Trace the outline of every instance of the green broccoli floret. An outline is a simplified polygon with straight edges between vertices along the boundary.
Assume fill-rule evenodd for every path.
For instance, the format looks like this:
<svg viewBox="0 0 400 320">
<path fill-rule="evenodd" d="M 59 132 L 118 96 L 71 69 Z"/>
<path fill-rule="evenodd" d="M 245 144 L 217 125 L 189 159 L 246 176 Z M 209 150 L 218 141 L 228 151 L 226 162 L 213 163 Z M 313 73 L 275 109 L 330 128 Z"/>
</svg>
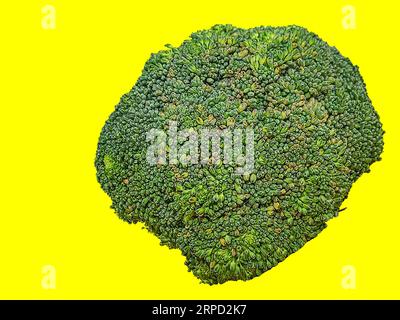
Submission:
<svg viewBox="0 0 400 320">
<path fill-rule="evenodd" d="M 216 25 L 210 29 L 194 33 L 177 48 L 171 47 L 152 55 L 145 65 L 142 74 L 131 91 L 123 96 L 101 132 L 96 157 L 97 178 L 102 187 L 112 200 L 112 205 L 119 217 L 130 223 L 140 221 L 168 247 L 180 249 L 190 271 L 204 283 L 213 284 L 234 280 L 248 280 L 261 274 L 275 266 L 321 232 L 329 219 L 336 216 L 353 183 L 378 159 L 383 149 L 383 130 L 378 116 L 372 105 L 357 67 L 316 35 L 299 26 L 277 27 L 259 27 L 246 30 L 227 25 Z M 207 128 L 217 128 L 221 130 L 251 129 L 254 134 L 254 169 L 237 174 L 237 162 L 212 161 L 193 163 L 194 156 L 183 156 L 189 163 L 182 162 L 182 157 L 172 161 L 174 150 L 166 136 L 166 151 L 156 164 L 148 162 L 148 134 L 153 129 L 168 131 L 175 122 L 180 132 L 187 129 L 188 134 Z"/>
</svg>

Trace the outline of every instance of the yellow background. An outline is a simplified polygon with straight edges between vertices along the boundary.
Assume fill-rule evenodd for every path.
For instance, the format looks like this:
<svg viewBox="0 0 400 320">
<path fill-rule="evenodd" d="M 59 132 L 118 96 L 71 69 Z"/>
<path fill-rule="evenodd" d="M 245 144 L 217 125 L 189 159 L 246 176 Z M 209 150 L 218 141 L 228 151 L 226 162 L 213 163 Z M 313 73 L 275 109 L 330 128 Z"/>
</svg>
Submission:
<svg viewBox="0 0 400 320">
<path fill-rule="evenodd" d="M 76 299 L 87 298 L 131 299 L 186 299 L 190 298 L 225 299 L 391 298 L 400 298 L 400 215 L 398 203 L 400 138 L 399 73 L 399 5 L 394 1 L 272 1 L 127 1 L 3 1 L 0 7 L 0 65 L 1 83 L 0 106 L 1 167 L 0 244 L 0 298 Z M 194 31 L 210 27 L 217 23 L 229 23 L 239 27 L 298 24 L 316 33 L 359 66 L 374 105 L 380 115 L 386 132 L 383 161 L 373 164 L 371 174 L 363 175 L 353 187 L 344 205 L 347 209 L 329 223 L 328 228 L 299 251 L 270 271 L 248 282 L 232 282 L 214 286 L 202 284 L 187 270 L 180 252 L 161 247 L 158 240 L 139 225 L 129 225 L 119 220 L 110 208 L 111 201 L 96 182 L 94 162 L 97 141 L 101 128 L 121 96 L 133 86 L 150 54 L 159 50 L 167 43 L 178 45 Z M 44 30 L 41 25 L 42 7 L 51 3 L 56 9 L 56 30 Z M 345 30 L 342 25 L 342 6 L 352 3 L 356 10 L 356 30 Z M 56 289 L 42 289 L 43 265 L 53 265 L 56 269 Z M 344 289 L 342 267 L 350 264 L 356 269 L 356 289 Z"/>
</svg>

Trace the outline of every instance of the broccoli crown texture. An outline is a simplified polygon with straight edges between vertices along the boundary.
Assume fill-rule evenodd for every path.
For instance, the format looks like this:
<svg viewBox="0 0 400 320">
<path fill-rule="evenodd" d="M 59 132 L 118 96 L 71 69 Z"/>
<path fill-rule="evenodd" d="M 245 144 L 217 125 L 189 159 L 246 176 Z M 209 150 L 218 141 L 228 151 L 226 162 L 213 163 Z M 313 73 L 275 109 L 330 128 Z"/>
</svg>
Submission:
<svg viewBox="0 0 400 320">
<path fill-rule="evenodd" d="M 99 183 L 112 200 L 112 207 L 120 218 L 130 223 L 143 222 L 147 229 L 156 235 L 163 245 L 181 250 L 189 270 L 204 283 L 212 284 L 223 283 L 229 280 L 248 280 L 264 273 L 295 252 L 324 229 L 328 220 L 336 216 L 352 185 L 362 173 L 368 172 L 371 164 L 379 159 L 383 146 L 383 130 L 378 116 L 372 105 L 357 67 L 316 35 L 298 26 L 277 27 L 237 28 L 230 25 L 216 25 L 210 29 L 196 32 L 178 47 L 167 46 L 167 49 L 151 55 L 134 87 L 123 96 L 103 128 L 99 140 L 95 163 Z M 149 143 L 146 137 L 152 128 L 167 130 L 174 120 L 180 130 L 210 128 L 252 129 L 254 133 L 254 170 L 240 175 L 235 173 L 235 164 L 218 162 L 193 165 L 182 163 L 151 165 L 146 159 Z"/>
</svg>

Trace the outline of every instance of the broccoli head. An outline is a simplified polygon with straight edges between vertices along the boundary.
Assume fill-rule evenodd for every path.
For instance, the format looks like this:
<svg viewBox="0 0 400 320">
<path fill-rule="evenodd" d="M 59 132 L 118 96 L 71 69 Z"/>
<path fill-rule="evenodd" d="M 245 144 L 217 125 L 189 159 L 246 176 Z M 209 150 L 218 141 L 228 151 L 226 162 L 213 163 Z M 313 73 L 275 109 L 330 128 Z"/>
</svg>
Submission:
<svg viewBox="0 0 400 320">
<path fill-rule="evenodd" d="M 379 158 L 383 148 L 383 130 L 378 116 L 372 105 L 357 67 L 316 35 L 298 26 L 243 29 L 227 25 L 216 25 L 210 29 L 196 32 L 178 48 L 168 45 L 167 49 L 151 55 L 136 83 L 129 93 L 123 95 L 104 126 L 99 139 L 95 163 L 99 183 L 112 200 L 112 207 L 120 218 L 130 223 L 143 222 L 147 229 L 158 237 L 163 245 L 181 250 L 189 270 L 204 283 L 213 284 L 234 280 L 249 280 L 272 268 L 321 232 L 329 219 L 336 216 L 353 183 Z M 251 156 L 252 166 L 238 172 L 241 154 L 232 156 L 228 161 L 216 158 L 208 142 L 205 148 L 206 161 L 183 148 L 189 137 L 205 129 L 217 129 L 228 135 L 241 132 L 236 141 L 242 143 Z M 158 134 L 159 148 L 152 151 L 157 157 L 156 163 L 149 162 L 149 134 L 155 129 L 166 134 Z M 180 133 L 175 145 L 169 135 L 173 126 Z M 199 134 L 190 146 L 199 153 L 200 138 Z M 215 146 L 222 150 L 230 142 L 221 138 Z"/>
</svg>

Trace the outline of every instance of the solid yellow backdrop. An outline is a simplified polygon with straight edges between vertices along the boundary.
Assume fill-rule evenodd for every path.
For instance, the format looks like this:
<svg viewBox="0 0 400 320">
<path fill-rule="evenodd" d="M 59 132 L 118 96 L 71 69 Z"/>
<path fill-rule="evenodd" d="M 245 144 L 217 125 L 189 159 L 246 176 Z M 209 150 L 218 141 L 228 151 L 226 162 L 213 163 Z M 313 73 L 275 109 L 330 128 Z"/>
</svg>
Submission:
<svg viewBox="0 0 400 320">
<path fill-rule="evenodd" d="M 1 145 L 0 298 L 39 298 L 181 299 L 200 298 L 215 299 L 320 298 L 400 298 L 400 282 L 398 182 L 400 177 L 398 169 L 400 118 L 398 79 L 400 73 L 398 61 L 399 5 L 393 1 L 368 2 L 364 1 L 249 1 L 95 1 L 47 0 L 3 3 L 0 15 L 1 49 L 0 53 L 1 81 L 1 108 L 0 129 Z M 167 43 L 178 45 L 194 31 L 212 26 L 218 23 L 228 23 L 239 27 L 298 24 L 316 33 L 359 66 L 372 102 L 380 115 L 386 132 L 383 160 L 373 165 L 371 173 L 363 175 L 353 187 L 343 207 L 347 207 L 321 234 L 272 270 L 248 282 L 231 282 L 214 286 L 202 284 L 184 267 L 184 259 L 179 251 L 160 246 L 158 239 L 138 225 L 129 225 L 119 220 L 110 208 L 111 202 L 96 181 L 94 163 L 97 141 L 101 128 L 121 96 L 133 86 L 150 54 L 159 50 Z M 55 21 L 49 17 L 55 9 Z M 354 7 L 342 9 L 349 4 Z"/>
</svg>

